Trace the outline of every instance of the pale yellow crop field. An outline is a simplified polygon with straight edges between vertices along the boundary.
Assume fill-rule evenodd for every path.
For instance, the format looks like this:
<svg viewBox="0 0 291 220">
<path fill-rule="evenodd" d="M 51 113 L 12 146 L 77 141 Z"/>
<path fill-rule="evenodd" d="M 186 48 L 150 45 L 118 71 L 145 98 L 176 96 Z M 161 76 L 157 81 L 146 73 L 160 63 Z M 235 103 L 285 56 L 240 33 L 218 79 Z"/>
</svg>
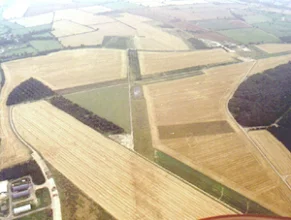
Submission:
<svg viewBox="0 0 291 220">
<path fill-rule="evenodd" d="M 55 14 L 54 21 L 66 20 L 71 21 L 78 24 L 85 25 L 90 25 L 102 23 L 112 22 L 116 21 L 111 18 L 107 16 L 104 16 L 100 15 L 100 16 L 85 12 L 80 10 L 74 9 L 68 9 L 64 10 L 56 11 Z"/>
<path fill-rule="evenodd" d="M 114 22 L 112 23 L 92 25 L 90 26 L 98 31 L 81 34 L 64 37 L 60 37 L 59 40 L 65 47 L 71 46 L 72 47 L 77 47 L 82 45 L 101 45 L 105 36 L 128 36 L 132 37 L 135 36 L 136 32 L 134 29 L 127 26 L 119 22 Z"/>
<path fill-rule="evenodd" d="M 291 176 L 288 176 L 286 180 L 290 187 L 291 187 Z"/>
<path fill-rule="evenodd" d="M 82 25 L 74 23 L 70 21 L 64 20 L 60 20 L 62 21 L 57 21 L 53 23 L 53 25 L 52 30 L 53 28 L 52 34 L 54 34 L 57 38 L 60 37 L 74 35 L 89 32 L 91 32 L 95 29 L 87 27 L 86 27 Z"/>
<path fill-rule="evenodd" d="M 34 103 L 14 106 L 12 117 L 16 128 L 20 135 L 40 152 L 44 158 L 71 181 L 79 188 L 117 219 L 147 219 L 151 220 L 160 219 L 195 219 L 217 215 L 230 214 L 234 214 L 234 212 L 217 201 L 212 199 L 179 179 L 164 171 L 155 165 L 142 158 L 133 152 L 123 147 L 93 130 L 62 111 L 54 107 L 50 104 L 44 101 Z"/>
<path fill-rule="evenodd" d="M 97 45 L 101 45 L 103 41 L 104 36 L 99 34 L 101 33 L 99 31 L 95 31 L 93 32 L 92 32 L 81 34 L 64 37 L 60 37 L 59 40 L 65 48 L 66 47 L 78 47 L 82 45 L 90 46 Z"/>
<path fill-rule="evenodd" d="M 266 130 L 259 130 L 257 131 L 253 131 L 249 132 L 249 136 L 256 142 L 259 147 L 264 153 L 267 158 L 271 161 L 273 165 L 282 176 L 291 175 L 291 154 L 285 146 L 279 141 L 270 133 Z"/>
<path fill-rule="evenodd" d="M 235 121 L 231 118 L 227 112 L 227 100 L 233 89 L 237 88 L 238 84 L 243 77 L 249 73 L 255 64 L 254 62 L 241 63 L 204 70 L 205 74 L 185 79 L 158 83 L 144 86 L 144 92 L 147 102 L 149 119 L 151 127 L 152 138 L 154 147 L 179 160 L 191 167 L 205 174 L 251 199 L 257 202 L 263 206 L 279 214 L 287 216 L 291 216 L 291 192 L 287 186 L 280 178 L 270 165 L 240 129 Z M 206 123 L 204 134 L 203 131 L 184 130 L 185 137 L 170 137 L 174 134 L 169 134 L 167 138 L 161 138 L 159 127 L 162 126 L 172 127 L 175 125 L 181 125 L 190 124 L 197 125 L 197 123 Z M 221 132 L 223 127 L 217 128 L 217 133 L 210 133 L 211 124 L 222 121 L 232 128 L 232 131 L 226 132 Z"/>
<path fill-rule="evenodd" d="M 228 53 L 222 49 L 212 49 L 214 50 L 209 50 L 186 52 L 139 52 L 141 72 L 142 75 L 147 75 L 164 72 L 192 67 L 213 64 L 225 63 L 234 61 L 230 53 Z"/>
<path fill-rule="evenodd" d="M 279 65 L 287 63 L 291 60 L 291 54 L 287 55 L 280 56 L 274 57 L 273 57 L 257 60 L 257 64 L 256 65 L 249 74 L 250 75 L 258 73 L 262 73 L 264 71 L 269 69 L 274 68 Z"/>
<path fill-rule="evenodd" d="M 53 13 L 45 13 L 47 14 L 43 14 L 35 16 L 27 17 L 22 17 L 21 19 L 17 19 L 11 21 L 16 23 L 26 27 L 31 27 L 40 25 L 49 24 L 53 22 Z"/>
<path fill-rule="evenodd" d="M 120 22 L 110 22 L 112 23 L 91 25 L 91 27 L 97 30 L 98 28 L 98 32 L 101 34 L 99 35 L 108 36 L 135 36 L 136 34 L 136 30 Z"/>
<path fill-rule="evenodd" d="M 271 54 L 276 53 L 291 51 L 291 44 L 260 44 L 262 45 L 257 45 L 255 46 L 262 50 L 266 52 Z"/>
<path fill-rule="evenodd" d="M 127 61 L 126 51 L 117 50 L 91 49 L 77 49 L 79 50 L 62 51 L 45 56 L 24 59 L 5 63 L 4 66 L 12 73 L 14 85 L 30 77 L 35 77 L 43 82 L 53 89 L 61 89 L 83 85 L 120 79 L 125 78 L 126 76 L 126 59 Z"/>
<path fill-rule="evenodd" d="M 80 8 L 79 10 L 84 11 L 90 13 L 96 14 L 101 13 L 112 11 L 111 9 L 103 6 L 97 5 L 96 6 L 92 6 Z"/>
<path fill-rule="evenodd" d="M 130 26 L 135 29 L 136 29 L 137 33 L 136 47 L 137 49 L 146 50 L 157 50 L 157 49 L 155 45 L 152 45 L 148 43 L 148 39 L 152 39 L 160 45 L 159 49 L 158 50 L 162 50 L 160 48 L 163 50 L 188 50 L 189 48 L 185 42 L 181 39 L 180 38 L 166 32 L 159 28 L 155 27 L 152 26 L 144 22 L 150 21 L 150 19 L 125 13 L 118 17 L 116 19 Z"/>
<path fill-rule="evenodd" d="M 7 98 L 11 90 L 11 85 L 12 83 L 11 78 L 11 74 L 4 64 L 1 64 L 4 71 L 5 77 L 5 82 L 4 86 L 1 91 L 0 98 L 0 127 L 1 142 L 0 149 L 0 170 L 21 163 L 25 162 L 31 158 L 30 152 L 26 146 L 21 143 L 15 135 L 11 127 L 9 119 L 10 109 L 6 105 Z"/>
</svg>

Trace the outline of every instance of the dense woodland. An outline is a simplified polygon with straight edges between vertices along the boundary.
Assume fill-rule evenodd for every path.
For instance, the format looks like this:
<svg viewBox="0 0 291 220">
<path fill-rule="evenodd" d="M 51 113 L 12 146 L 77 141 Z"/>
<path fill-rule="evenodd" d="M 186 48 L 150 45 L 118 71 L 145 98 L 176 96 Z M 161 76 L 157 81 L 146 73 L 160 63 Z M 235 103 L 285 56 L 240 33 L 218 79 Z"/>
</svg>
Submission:
<svg viewBox="0 0 291 220">
<path fill-rule="evenodd" d="M 243 82 L 239 87 L 232 98 L 229 103 L 229 109 L 239 123 L 243 126 L 249 127 L 258 126 L 268 126 L 272 124 L 286 112 L 291 105 L 291 61 L 287 64 L 281 65 L 273 69 L 266 70 L 262 73 L 253 75 Z"/>
<path fill-rule="evenodd" d="M 101 133 L 106 134 L 119 134 L 124 133 L 124 130 L 118 126 L 111 122 L 94 114 L 94 113 L 85 109 L 65 98 L 61 96 L 57 96 L 59 97 L 54 97 L 50 100 L 53 105 L 74 117 L 75 118 L 88 126 Z"/>
<path fill-rule="evenodd" d="M 31 78 L 23 82 L 12 91 L 9 95 L 6 103 L 8 106 L 25 102 L 34 101 L 42 99 L 51 96 L 55 95 L 55 93 L 48 87 L 42 83 L 37 80 Z"/>
<path fill-rule="evenodd" d="M 273 135 L 287 147 L 290 152 L 291 152 L 291 115 L 291 111 L 288 111 L 281 120 L 277 123 L 280 126 L 273 126 L 267 129 L 273 134 Z"/>
<path fill-rule="evenodd" d="M 7 180 L 17 179 L 24 176 L 30 175 L 32 178 L 34 184 L 39 185 L 43 184 L 45 182 L 45 178 L 40 168 L 37 163 L 33 160 L 28 161 L 28 162 L 21 164 L 8 168 L 1 170 L 0 175 L 0 181 Z"/>
</svg>

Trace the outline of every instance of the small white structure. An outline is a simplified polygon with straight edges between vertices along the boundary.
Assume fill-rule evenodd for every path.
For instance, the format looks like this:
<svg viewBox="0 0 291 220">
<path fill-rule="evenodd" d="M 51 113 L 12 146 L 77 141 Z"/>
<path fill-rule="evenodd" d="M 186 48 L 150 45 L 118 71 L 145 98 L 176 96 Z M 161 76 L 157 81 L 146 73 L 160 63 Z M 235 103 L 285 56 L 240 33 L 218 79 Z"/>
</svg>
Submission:
<svg viewBox="0 0 291 220">
<path fill-rule="evenodd" d="M 5 181 L 0 182 L 0 199 L 5 198 L 7 196 L 8 188 L 8 181 L 7 180 Z"/>
<path fill-rule="evenodd" d="M 13 213 L 16 215 L 21 213 L 26 212 L 31 210 L 31 204 L 27 204 L 29 205 L 26 205 L 19 207 L 13 209 Z"/>
</svg>

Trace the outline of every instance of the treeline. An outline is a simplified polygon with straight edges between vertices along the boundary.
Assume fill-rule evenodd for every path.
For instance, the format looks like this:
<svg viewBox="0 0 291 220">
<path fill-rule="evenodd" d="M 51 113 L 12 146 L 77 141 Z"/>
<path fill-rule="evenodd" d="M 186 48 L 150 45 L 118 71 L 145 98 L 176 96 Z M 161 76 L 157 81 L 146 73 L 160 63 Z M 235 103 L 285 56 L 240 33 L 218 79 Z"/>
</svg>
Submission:
<svg viewBox="0 0 291 220">
<path fill-rule="evenodd" d="M 61 96 L 57 96 L 50 99 L 51 104 L 52 104 L 58 108 L 69 114 L 86 125 L 99 132 L 103 134 L 119 134 L 124 133 L 124 129 L 107 120 L 96 115 L 92 112 L 85 109 L 65 98 Z"/>
<path fill-rule="evenodd" d="M 34 184 L 39 185 L 43 184 L 45 182 L 45 178 L 40 168 L 37 163 L 33 160 L 31 160 L 27 162 L 22 164 L 19 164 L 15 166 L 9 168 L 3 169 L 0 172 L 0 181 L 8 180 L 17 179 L 21 177 L 30 175 L 32 178 Z"/>
<path fill-rule="evenodd" d="M 31 78 L 21 83 L 20 85 L 13 89 L 13 90 L 9 95 L 6 104 L 8 106 L 31 101 L 35 101 L 51 96 L 55 95 L 55 93 L 48 87 L 34 78 Z"/>
<path fill-rule="evenodd" d="M 272 124 L 286 112 L 291 105 L 291 61 L 287 64 L 281 65 L 273 69 L 266 70 L 262 73 L 253 75 L 243 82 L 239 87 L 232 98 L 229 103 L 229 109 L 237 121 L 243 126 L 249 127 L 258 126 L 268 126 Z"/>
</svg>

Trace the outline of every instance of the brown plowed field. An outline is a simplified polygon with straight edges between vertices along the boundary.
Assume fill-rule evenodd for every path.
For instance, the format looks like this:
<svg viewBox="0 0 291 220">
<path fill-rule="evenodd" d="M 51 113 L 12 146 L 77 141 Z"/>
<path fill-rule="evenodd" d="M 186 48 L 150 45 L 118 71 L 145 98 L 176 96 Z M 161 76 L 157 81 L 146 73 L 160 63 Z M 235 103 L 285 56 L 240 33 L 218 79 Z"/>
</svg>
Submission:
<svg viewBox="0 0 291 220">
<path fill-rule="evenodd" d="M 265 159 L 239 128 L 237 124 L 230 118 L 226 111 L 226 103 L 231 92 L 245 75 L 249 73 L 254 64 L 253 62 L 249 62 L 213 68 L 206 70 L 204 75 L 197 76 L 190 78 L 159 83 L 145 86 L 144 90 L 148 106 L 150 123 L 152 130 L 153 146 L 199 171 L 204 173 L 216 180 L 264 206 L 273 211 L 283 215 L 291 215 L 291 192 Z M 160 139 L 158 132 L 158 126 L 182 125 L 190 123 L 207 122 L 217 121 L 218 120 L 227 120 L 235 132 L 222 134 L 207 134 L 207 128 L 205 131 L 205 136 L 189 136 L 181 138 L 165 139 Z"/>
<path fill-rule="evenodd" d="M 42 155 L 45 159 L 102 207 L 118 219 L 124 219 L 128 220 L 133 219 L 194 219 L 224 214 L 235 214 L 231 210 L 185 183 L 137 155 L 131 151 L 108 139 L 91 129 L 65 113 L 55 108 L 45 101 L 41 101 L 30 104 L 18 105 L 13 108 L 13 120 L 17 130 L 23 138 L 35 147 Z"/>
</svg>

